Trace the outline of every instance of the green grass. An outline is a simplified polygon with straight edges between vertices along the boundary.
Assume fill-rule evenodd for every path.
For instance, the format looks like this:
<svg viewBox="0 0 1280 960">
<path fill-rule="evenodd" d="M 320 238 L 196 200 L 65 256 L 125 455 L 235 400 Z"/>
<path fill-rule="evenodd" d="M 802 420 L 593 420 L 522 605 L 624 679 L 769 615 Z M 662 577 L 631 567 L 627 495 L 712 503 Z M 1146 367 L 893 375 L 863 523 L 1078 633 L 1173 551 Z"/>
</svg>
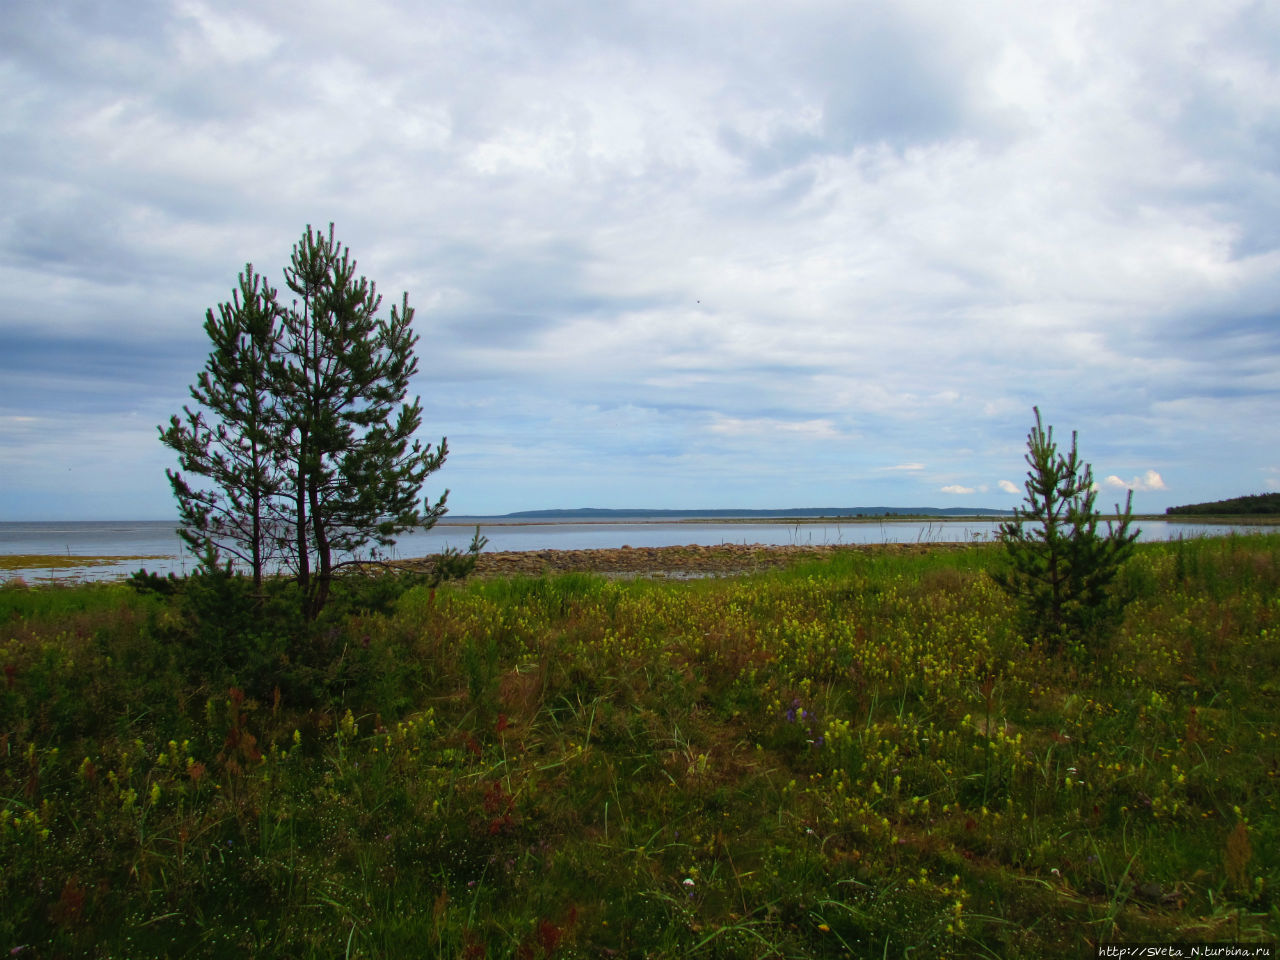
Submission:
<svg viewBox="0 0 1280 960">
<path fill-rule="evenodd" d="M 281 646 L 269 676 L 195 669 L 192 644 L 208 641 L 171 598 L 138 596 L 123 585 L 0 589 L 0 949 L 28 956 L 855 957 L 1090 957 L 1099 941 L 1275 940 L 1280 921 L 1280 535 L 1142 545 L 1121 578 L 1134 599 L 1118 632 L 1097 650 L 1074 649 L 1052 661 L 1013 631 L 1010 605 L 985 574 L 999 551 L 853 550 L 777 572 L 726 580 L 622 582 L 581 574 L 408 589 L 389 613 L 352 612 L 329 620 L 307 644 Z"/>
</svg>

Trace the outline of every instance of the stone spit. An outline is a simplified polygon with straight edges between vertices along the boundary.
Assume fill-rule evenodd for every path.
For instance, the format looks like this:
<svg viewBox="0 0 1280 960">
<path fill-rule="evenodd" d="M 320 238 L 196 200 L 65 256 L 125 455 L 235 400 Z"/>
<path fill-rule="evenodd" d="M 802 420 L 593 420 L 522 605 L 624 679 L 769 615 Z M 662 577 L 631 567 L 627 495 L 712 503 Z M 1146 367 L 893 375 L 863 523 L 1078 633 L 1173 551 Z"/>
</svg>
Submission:
<svg viewBox="0 0 1280 960">
<path fill-rule="evenodd" d="M 480 553 L 473 576 L 542 575 L 576 571 L 621 577 L 637 576 L 683 578 L 736 575 L 783 567 L 802 561 L 828 557 L 840 551 L 921 552 L 940 549 L 963 549 L 966 544 L 933 543 L 929 544 L 805 545 L 725 544 L 712 546 L 694 545 L 634 548 L 629 546 L 609 549 L 547 550 Z M 412 569 L 431 563 L 431 558 L 402 561 L 399 565 Z"/>
</svg>

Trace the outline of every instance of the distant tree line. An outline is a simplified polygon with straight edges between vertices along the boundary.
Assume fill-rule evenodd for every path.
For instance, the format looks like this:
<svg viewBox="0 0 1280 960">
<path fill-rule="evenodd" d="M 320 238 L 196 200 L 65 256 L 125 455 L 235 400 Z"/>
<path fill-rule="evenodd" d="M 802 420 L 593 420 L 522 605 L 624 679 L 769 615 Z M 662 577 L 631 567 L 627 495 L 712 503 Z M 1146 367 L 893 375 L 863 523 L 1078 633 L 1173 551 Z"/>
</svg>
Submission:
<svg viewBox="0 0 1280 960">
<path fill-rule="evenodd" d="M 1265 515 L 1280 514 L 1280 492 L 1238 497 L 1219 501 L 1171 507 L 1166 510 L 1167 515 L 1203 516 L 1210 515 L 1216 516 L 1229 515 Z"/>
</svg>

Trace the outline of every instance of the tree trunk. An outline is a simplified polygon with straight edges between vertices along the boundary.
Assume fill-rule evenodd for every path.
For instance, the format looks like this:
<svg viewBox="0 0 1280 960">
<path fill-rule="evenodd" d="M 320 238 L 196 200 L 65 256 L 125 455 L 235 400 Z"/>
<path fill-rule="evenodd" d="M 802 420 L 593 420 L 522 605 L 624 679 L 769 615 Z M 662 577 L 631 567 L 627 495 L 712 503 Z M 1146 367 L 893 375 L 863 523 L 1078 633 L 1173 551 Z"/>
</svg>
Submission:
<svg viewBox="0 0 1280 960">
<path fill-rule="evenodd" d="M 310 591 L 310 578 L 309 555 L 307 535 L 307 491 L 308 477 L 306 467 L 309 446 L 307 431 L 303 428 L 300 433 L 297 462 L 297 485 L 295 497 L 296 518 L 295 524 L 298 559 L 297 581 L 302 594 L 302 612 L 305 619 L 310 619 L 310 607 L 308 599 Z"/>
<path fill-rule="evenodd" d="M 309 494 L 311 502 L 311 520 L 313 524 L 313 540 L 317 552 L 318 568 L 313 597 L 307 619 L 315 619 L 326 603 L 328 598 L 332 573 L 331 550 L 327 536 L 319 501 L 319 492 L 316 484 L 309 485 Z"/>
</svg>

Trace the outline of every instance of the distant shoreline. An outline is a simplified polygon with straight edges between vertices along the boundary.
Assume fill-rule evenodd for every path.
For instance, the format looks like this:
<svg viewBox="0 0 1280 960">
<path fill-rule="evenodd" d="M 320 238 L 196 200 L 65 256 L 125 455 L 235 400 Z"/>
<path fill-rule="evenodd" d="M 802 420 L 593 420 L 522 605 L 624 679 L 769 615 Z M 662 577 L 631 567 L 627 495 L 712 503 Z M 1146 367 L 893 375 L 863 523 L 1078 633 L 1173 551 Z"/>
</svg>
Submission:
<svg viewBox="0 0 1280 960">
<path fill-rule="evenodd" d="M 435 526 L 445 527 L 596 526 L 710 525 L 749 524 L 785 526 L 832 524 L 869 525 L 891 523 L 995 523 L 1013 519 L 1013 513 L 933 514 L 898 513 L 881 515 L 817 514 L 798 516 L 780 516 L 776 514 L 719 516 L 688 513 L 665 515 L 632 514 L 621 511 L 615 515 L 524 516 L 517 514 L 485 516 L 447 515 L 436 522 Z M 1240 515 L 1183 515 L 1158 514 L 1133 514 L 1131 520 L 1138 522 L 1165 522 L 1170 524 L 1264 526 L 1280 525 L 1280 514 Z M 181 525 L 179 520 L 0 520 L 0 527 L 85 525 L 106 526 L 126 524 L 166 524 L 176 529 Z M 1114 519 L 1114 513 L 1098 513 L 1099 521 Z"/>
<path fill-rule="evenodd" d="M 693 515 L 663 517 L 633 516 L 599 517 L 522 517 L 507 515 L 488 517 L 443 517 L 435 525 L 463 527 L 488 526 L 518 527 L 523 526 L 592 525 L 627 526 L 684 524 L 693 525 L 760 524 L 781 525 L 834 524 L 935 523 L 942 524 L 982 522 L 993 523 L 1013 519 L 1013 514 L 988 514 L 957 515 L 899 514 L 867 516 L 836 515 L 787 517 L 759 516 L 708 517 Z M 1280 525 L 1280 515 L 1192 516 L 1157 514 L 1132 514 L 1132 522 L 1163 522 L 1178 524 Z M 1114 513 L 1098 514 L 1100 522 L 1114 518 Z"/>
<path fill-rule="evenodd" d="M 791 525 L 804 524 L 876 524 L 899 522 L 915 523 L 928 522 L 948 523 L 957 522 L 995 522 L 1012 518 L 1012 514 L 973 514 L 957 515 L 903 514 L 856 516 L 849 515 L 761 516 L 707 516 L 683 514 L 670 516 L 641 516 L 621 514 L 614 516 L 525 517 L 506 515 L 487 517 L 442 517 L 435 525 L 468 527 L 492 525 L 506 527 L 548 525 L 606 525 L 610 526 L 687 524 L 692 525 L 759 524 Z"/>
</svg>

